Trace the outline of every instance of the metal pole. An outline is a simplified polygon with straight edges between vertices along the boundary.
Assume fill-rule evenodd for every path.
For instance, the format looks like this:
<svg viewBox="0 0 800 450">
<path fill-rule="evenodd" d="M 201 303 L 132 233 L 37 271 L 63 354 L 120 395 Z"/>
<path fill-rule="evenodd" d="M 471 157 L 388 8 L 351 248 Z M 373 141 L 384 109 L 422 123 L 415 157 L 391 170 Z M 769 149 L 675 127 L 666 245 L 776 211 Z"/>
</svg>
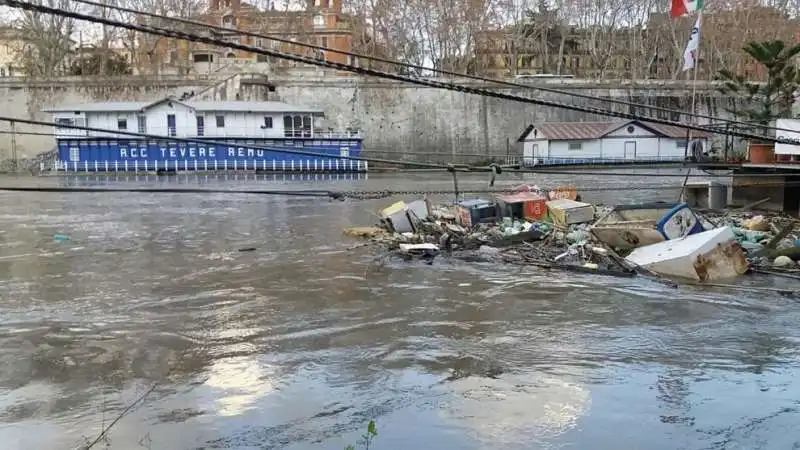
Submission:
<svg viewBox="0 0 800 450">
<path fill-rule="evenodd" d="M 692 116 L 691 123 L 696 124 L 696 99 L 697 77 L 699 63 L 700 45 L 699 47 L 700 29 L 702 25 L 702 10 L 698 12 L 698 45 L 694 57 L 693 77 L 691 99 L 691 110 Z M 687 172 L 682 185 L 680 193 L 678 197 L 678 202 L 680 202 L 683 196 L 692 169 L 690 167 Z M 687 129 L 687 153 L 690 149 L 691 141 L 691 129 Z"/>
<path fill-rule="evenodd" d="M 16 134 L 15 127 L 15 121 L 10 121 L 10 126 L 11 134 L 10 132 L 12 159 L 12 172 L 17 172 L 18 165 L 17 156 Z"/>
</svg>

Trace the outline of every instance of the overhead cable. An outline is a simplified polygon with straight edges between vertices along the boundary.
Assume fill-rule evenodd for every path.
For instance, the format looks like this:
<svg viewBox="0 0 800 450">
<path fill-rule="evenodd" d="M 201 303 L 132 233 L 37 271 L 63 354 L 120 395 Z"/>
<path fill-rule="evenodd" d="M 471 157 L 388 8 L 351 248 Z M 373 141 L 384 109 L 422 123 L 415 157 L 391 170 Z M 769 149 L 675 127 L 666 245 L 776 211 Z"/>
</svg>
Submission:
<svg viewBox="0 0 800 450">
<path fill-rule="evenodd" d="M 347 198 L 358 199 L 376 199 L 397 196 L 424 195 L 453 195 L 456 191 L 452 189 L 434 189 L 404 190 L 400 189 L 335 191 L 331 190 L 262 190 L 254 189 L 242 190 L 220 189 L 182 188 L 115 188 L 93 187 L 24 186 L 0 186 L 0 192 L 82 193 L 128 193 L 151 194 L 222 194 L 265 195 L 328 198 L 342 200 Z M 575 186 L 576 190 L 582 193 L 589 192 L 618 192 L 680 190 L 682 185 L 662 184 L 633 185 L 628 184 L 613 186 Z M 505 188 L 483 189 L 468 188 L 458 190 L 462 194 L 503 194 L 517 191 L 517 186 L 509 186 Z M 800 182 L 790 181 L 791 182 L 757 183 L 735 183 L 735 187 L 767 187 L 800 186 Z"/>
<path fill-rule="evenodd" d="M 795 141 L 779 138 L 775 138 L 738 131 L 722 131 L 693 124 L 687 124 L 656 118 L 648 118 L 635 114 L 612 111 L 589 107 L 570 105 L 553 101 L 527 98 L 504 93 L 430 80 L 411 77 L 340 63 L 320 60 L 310 57 L 227 42 L 199 35 L 156 27 L 131 24 L 105 18 L 97 17 L 47 6 L 14 0 L 3 0 L 8 7 L 76 19 L 166 37 L 224 47 L 295 61 L 300 63 L 324 67 L 419 85 L 507 100 L 600 115 L 674 126 L 686 129 L 714 134 L 734 136 L 741 138 L 796 145 Z"/>
<path fill-rule="evenodd" d="M 245 148 L 320 158 L 325 159 L 334 159 L 373 162 L 389 164 L 396 164 L 437 169 L 448 169 L 448 165 L 395 160 L 378 158 L 369 158 L 350 156 L 331 155 L 323 153 L 299 150 L 295 148 L 271 147 L 200 139 L 158 135 L 146 133 L 140 133 L 124 130 L 116 130 L 76 125 L 55 123 L 29 119 L 24 119 L 6 116 L 0 116 L 0 121 L 33 125 L 55 127 L 114 134 L 156 140 L 164 140 L 200 144 L 208 146 L 215 146 L 226 147 L 235 146 Z M 473 170 L 482 170 L 474 166 Z M 74 136 L 79 139 L 83 136 Z M 245 137 L 244 139 L 254 139 Z"/>
<path fill-rule="evenodd" d="M 229 147 L 234 146 L 242 148 L 313 157 L 328 160 L 351 160 L 372 163 L 420 167 L 439 170 L 447 170 L 485 172 L 491 171 L 491 166 L 478 166 L 466 164 L 440 164 L 358 156 L 343 156 L 300 150 L 293 148 L 262 146 L 251 144 L 233 143 L 201 139 L 158 135 L 121 130 L 107 129 L 77 125 L 61 124 L 29 119 L 24 119 L 5 116 L 0 116 L 0 121 L 13 122 L 34 125 L 73 129 L 128 136 L 154 140 L 167 140 L 173 142 L 184 142 L 210 146 Z M 591 171 L 586 169 L 550 168 L 546 165 L 538 167 L 519 167 L 519 164 L 500 165 L 503 171 L 523 174 L 527 173 L 544 174 L 579 175 L 613 176 L 624 177 L 686 177 L 686 174 L 674 174 L 642 173 Z M 734 176 L 729 174 L 688 174 L 692 177 L 729 178 Z M 708 168 L 730 169 L 730 165 L 717 165 L 713 163 L 696 163 L 697 166 Z M 785 176 L 780 174 L 765 173 L 756 175 L 750 174 L 741 176 L 766 178 Z"/>
<path fill-rule="evenodd" d="M 77 2 L 93 6 L 189 25 L 226 33 L 233 32 L 238 35 L 260 38 L 295 46 L 389 64 L 401 67 L 489 83 L 505 86 L 527 89 L 619 105 L 638 108 L 644 108 L 654 111 L 672 114 L 681 114 L 690 117 L 720 122 L 712 125 L 728 124 L 768 130 L 796 132 L 797 130 L 776 127 L 764 126 L 747 122 L 728 119 L 639 103 L 604 98 L 557 89 L 512 82 L 445 70 L 388 59 L 335 49 L 329 47 L 294 41 L 274 36 L 213 25 L 188 19 L 147 12 L 121 6 L 106 4 L 91 0 L 73 0 Z"/>
</svg>

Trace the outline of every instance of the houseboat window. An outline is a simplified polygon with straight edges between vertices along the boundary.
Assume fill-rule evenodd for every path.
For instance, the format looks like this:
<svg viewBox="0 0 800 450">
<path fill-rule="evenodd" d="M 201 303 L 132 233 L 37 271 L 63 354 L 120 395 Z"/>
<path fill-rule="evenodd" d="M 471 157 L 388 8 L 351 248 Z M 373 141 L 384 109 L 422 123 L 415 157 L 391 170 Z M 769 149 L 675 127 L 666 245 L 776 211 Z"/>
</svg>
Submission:
<svg viewBox="0 0 800 450">
<path fill-rule="evenodd" d="M 118 129 L 121 130 L 126 130 L 127 128 L 127 119 L 123 118 L 118 118 Z"/>
<path fill-rule="evenodd" d="M 568 150 L 574 151 L 578 151 L 582 149 L 582 143 L 580 142 L 569 142 L 568 146 Z"/>
<path fill-rule="evenodd" d="M 196 116 L 197 136 L 204 136 L 204 116 Z"/>
<path fill-rule="evenodd" d="M 306 115 L 294 115 L 296 116 L 284 115 L 284 137 L 311 137 L 312 120 L 310 116 Z"/>
<path fill-rule="evenodd" d="M 66 125 L 73 125 L 74 123 L 72 119 L 70 118 L 59 118 L 55 120 L 57 124 Z"/>
<path fill-rule="evenodd" d="M 680 140 L 676 141 L 676 147 L 679 148 L 685 149 L 687 146 L 687 141 L 685 140 Z"/>
<path fill-rule="evenodd" d="M 70 147 L 70 160 L 73 161 L 79 161 L 80 159 L 80 151 L 79 147 Z"/>
<path fill-rule="evenodd" d="M 138 132 L 141 133 L 147 133 L 147 120 L 146 116 L 142 115 L 138 115 L 137 118 L 137 124 Z"/>
<path fill-rule="evenodd" d="M 268 129 L 274 128 L 273 127 L 273 121 L 272 117 L 264 117 L 264 123 L 263 128 Z"/>
<path fill-rule="evenodd" d="M 217 115 L 215 119 L 216 121 L 216 127 L 219 128 L 224 128 L 225 126 L 225 116 L 223 115 Z"/>
</svg>

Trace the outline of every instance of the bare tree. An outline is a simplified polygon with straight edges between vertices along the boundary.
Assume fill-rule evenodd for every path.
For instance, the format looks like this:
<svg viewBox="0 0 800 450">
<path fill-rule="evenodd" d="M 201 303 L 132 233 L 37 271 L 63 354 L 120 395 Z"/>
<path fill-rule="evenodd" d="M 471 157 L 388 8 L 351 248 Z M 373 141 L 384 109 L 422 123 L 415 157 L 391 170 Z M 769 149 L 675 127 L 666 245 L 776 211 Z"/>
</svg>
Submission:
<svg viewBox="0 0 800 450">
<path fill-rule="evenodd" d="M 65 72 L 69 64 L 74 46 L 73 38 L 76 30 L 76 24 L 74 20 L 69 18 L 32 11 L 22 10 L 12 26 L 20 33 L 21 45 L 15 49 L 15 56 L 24 75 L 31 77 L 46 77 L 59 75 Z M 73 11 L 77 10 L 80 4 L 67 0 L 32 0 L 32 2 L 50 7 Z"/>
<path fill-rule="evenodd" d="M 567 7 L 574 12 L 575 22 L 581 36 L 580 43 L 589 60 L 592 72 L 586 75 L 599 78 L 604 78 L 609 70 L 613 68 L 616 62 L 614 58 L 617 54 L 621 37 L 619 31 L 620 26 L 624 24 L 625 15 L 630 6 L 628 0 L 569 0 Z"/>
<path fill-rule="evenodd" d="M 355 19 L 355 31 L 353 51 L 359 53 L 393 59 L 403 63 L 418 65 L 425 65 L 425 53 L 423 44 L 415 33 L 415 11 L 412 4 L 404 2 L 397 2 L 389 0 L 348 0 L 343 6 L 348 13 L 352 14 Z M 395 71 L 419 75 L 417 72 L 400 66 L 386 68 Z"/>
<path fill-rule="evenodd" d="M 119 39 L 124 47 L 130 52 L 132 65 L 136 67 L 140 72 L 160 72 L 166 65 L 174 63 L 180 48 L 182 44 L 177 40 L 164 37 L 129 31 L 112 36 Z M 197 19 L 205 10 L 206 0 L 106 0 L 131 9 L 174 18 Z M 113 14 L 118 15 L 120 19 L 149 26 L 186 31 L 189 27 L 170 20 L 150 17 L 137 14 L 131 14 L 114 11 Z M 111 35 L 106 35 L 106 39 L 112 39 Z"/>
</svg>

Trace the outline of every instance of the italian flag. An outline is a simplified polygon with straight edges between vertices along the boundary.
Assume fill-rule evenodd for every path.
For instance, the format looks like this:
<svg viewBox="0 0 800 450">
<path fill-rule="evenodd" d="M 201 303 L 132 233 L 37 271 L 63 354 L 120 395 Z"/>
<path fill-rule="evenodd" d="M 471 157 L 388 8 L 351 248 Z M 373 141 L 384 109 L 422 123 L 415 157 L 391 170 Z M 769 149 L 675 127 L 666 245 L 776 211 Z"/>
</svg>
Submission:
<svg viewBox="0 0 800 450">
<path fill-rule="evenodd" d="M 671 0 L 671 15 L 673 18 L 680 17 L 684 15 L 689 14 L 693 12 L 699 11 L 703 8 L 704 0 Z"/>
</svg>

